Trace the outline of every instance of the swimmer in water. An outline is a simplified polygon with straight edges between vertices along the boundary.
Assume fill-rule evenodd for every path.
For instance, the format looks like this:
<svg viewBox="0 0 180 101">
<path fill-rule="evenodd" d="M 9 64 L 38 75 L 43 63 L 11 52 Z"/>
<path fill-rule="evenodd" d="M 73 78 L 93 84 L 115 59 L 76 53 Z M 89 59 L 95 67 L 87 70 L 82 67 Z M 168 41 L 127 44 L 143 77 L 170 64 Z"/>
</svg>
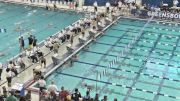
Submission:
<svg viewBox="0 0 180 101">
<path fill-rule="evenodd" d="M 41 14 L 45 16 L 49 14 L 47 13 L 43 13 L 44 14 Z"/>
<path fill-rule="evenodd" d="M 53 23 L 49 23 L 47 27 L 50 28 L 53 26 Z"/>
<path fill-rule="evenodd" d="M 1 57 L 6 55 L 4 52 L 0 52 L 0 57 Z"/>
<path fill-rule="evenodd" d="M 19 32 L 21 29 L 19 25 L 14 31 Z"/>
</svg>

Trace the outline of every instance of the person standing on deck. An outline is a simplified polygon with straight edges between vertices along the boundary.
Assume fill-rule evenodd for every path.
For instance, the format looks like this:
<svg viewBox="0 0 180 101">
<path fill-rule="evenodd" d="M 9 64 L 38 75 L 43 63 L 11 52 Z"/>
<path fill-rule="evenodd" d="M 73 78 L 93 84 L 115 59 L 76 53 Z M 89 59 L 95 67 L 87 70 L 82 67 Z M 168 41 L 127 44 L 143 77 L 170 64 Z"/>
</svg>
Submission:
<svg viewBox="0 0 180 101">
<path fill-rule="evenodd" d="M 100 101 L 108 101 L 108 100 L 107 96 L 103 96 L 105 97 Z"/>
<path fill-rule="evenodd" d="M 45 81 L 43 76 L 42 75 L 38 82 L 39 87 L 40 91 L 40 93 L 42 93 L 44 89 L 45 91 L 46 87 L 46 81 Z"/>
<path fill-rule="evenodd" d="M 8 67 L 6 70 L 6 78 L 8 83 L 8 87 L 11 87 L 12 75 L 12 73 L 10 69 Z"/>
<path fill-rule="evenodd" d="M 73 45 L 74 39 L 74 35 L 71 35 L 70 40 L 71 45 Z"/>
<path fill-rule="evenodd" d="M 75 101 L 79 101 L 79 98 L 81 98 L 81 93 L 79 92 L 77 88 L 75 89 L 75 93 L 72 94 L 72 99 Z"/>
<path fill-rule="evenodd" d="M 29 44 L 29 49 L 32 49 L 33 47 L 33 36 L 31 34 L 28 38 Z"/>
<path fill-rule="evenodd" d="M 24 47 L 25 45 L 23 37 L 21 36 L 19 39 L 20 51 L 20 52 L 24 50 L 25 48 Z"/>
<path fill-rule="evenodd" d="M 118 7 L 119 11 L 120 11 L 122 7 L 122 3 L 121 0 L 119 0 L 118 5 Z"/>
<path fill-rule="evenodd" d="M 6 98 L 6 101 L 18 101 L 18 99 L 14 96 L 15 94 L 15 92 L 11 91 L 10 93 L 11 95 Z"/>
<path fill-rule="evenodd" d="M 58 54 L 58 52 L 60 45 L 56 40 L 53 45 L 53 48 L 54 54 Z"/>
<path fill-rule="evenodd" d="M 35 36 L 33 36 L 33 47 L 37 46 L 37 40 Z"/>
<path fill-rule="evenodd" d="M 106 4 L 106 13 L 109 13 L 110 7 L 110 3 L 108 1 Z"/>
<path fill-rule="evenodd" d="M 0 82 L 1 80 L 1 76 L 3 69 L 3 65 L 0 61 Z"/>
<path fill-rule="evenodd" d="M 17 60 L 17 64 L 22 68 L 25 68 L 25 64 L 23 60 L 23 56 L 21 54 Z"/>
<path fill-rule="evenodd" d="M 44 69 L 46 66 L 46 60 L 44 56 L 44 55 L 40 57 L 40 63 L 42 68 L 42 65 Z"/>
<path fill-rule="evenodd" d="M 67 99 L 68 94 L 69 96 L 69 92 L 66 90 L 64 90 L 64 87 L 61 87 L 61 91 L 59 93 L 59 101 L 66 101 Z"/>
<path fill-rule="evenodd" d="M 99 94 L 96 93 L 95 98 L 94 96 L 94 101 L 100 101 L 99 98 Z"/>
<path fill-rule="evenodd" d="M 51 83 L 48 87 L 47 90 L 50 92 L 57 92 L 58 90 L 57 86 L 55 85 L 54 81 L 51 81 Z"/>
<path fill-rule="evenodd" d="M 97 7 L 98 5 L 96 0 L 93 5 L 94 7 L 94 11 L 96 14 L 97 11 Z"/>
</svg>

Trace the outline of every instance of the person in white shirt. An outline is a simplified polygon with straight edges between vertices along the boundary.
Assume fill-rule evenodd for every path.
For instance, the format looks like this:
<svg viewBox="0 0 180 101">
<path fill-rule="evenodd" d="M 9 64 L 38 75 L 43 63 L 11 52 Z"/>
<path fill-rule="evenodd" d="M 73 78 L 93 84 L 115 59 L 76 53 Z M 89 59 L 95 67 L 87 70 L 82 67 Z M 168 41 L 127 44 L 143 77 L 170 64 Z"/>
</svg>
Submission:
<svg viewBox="0 0 180 101">
<path fill-rule="evenodd" d="M 6 78 L 8 83 L 8 87 L 11 87 L 12 77 L 12 73 L 10 69 L 8 67 L 6 70 Z"/>
<path fill-rule="evenodd" d="M 54 39 L 51 35 L 49 38 L 49 41 L 53 44 L 54 43 Z"/>
<path fill-rule="evenodd" d="M 17 63 L 21 68 L 25 68 L 25 64 L 23 60 L 23 59 L 21 54 L 17 60 Z"/>
<path fill-rule="evenodd" d="M 122 6 L 122 2 L 120 0 L 118 3 L 119 12 L 120 11 Z"/>
<path fill-rule="evenodd" d="M 3 65 L 0 61 L 0 82 L 1 80 L 1 76 L 3 69 Z"/>
<path fill-rule="evenodd" d="M 108 1 L 106 4 L 106 13 L 109 13 L 110 5 L 110 3 Z"/>
<path fill-rule="evenodd" d="M 57 87 L 54 83 L 54 81 L 52 81 L 50 85 L 49 85 L 47 90 L 50 92 L 57 92 L 58 91 Z"/>
<path fill-rule="evenodd" d="M 39 88 L 40 88 L 40 92 L 42 92 L 46 87 L 46 81 L 45 81 L 43 76 L 42 75 L 38 82 Z"/>
<path fill-rule="evenodd" d="M 93 5 L 94 5 L 94 12 L 97 12 L 97 7 L 98 5 L 96 0 Z"/>
<path fill-rule="evenodd" d="M 38 59 L 34 51 L 31 51 L 30 54 L 30 59 L 31 59 L 33 63 L 37 63 L 38 61 Z"/>
<path fill-rule="evenodd" d="M 62 30 L 59 34 L 58 32 L 58 38 L 61 39 L 64 35 Z"/>
<path fill-rule="evenodd" d="M 50 49 L 51 52 L 53 48 L 52 39 L 46 39 L 44 43 L 45 46 Z"/>
<path fill-rule="evenodd" d="M 173 0 L 173 6 L 176 7 L 178 7 L 176 6 L 180 3 L 179 2 L 178 0 Z"/>
<path fill-rule="evenodd" d="M 16 66 L 14 62 L 12 61 L 10 61 L 8 65 L 8 67 L 17 77 L 18 74 Z"/>
</svg>

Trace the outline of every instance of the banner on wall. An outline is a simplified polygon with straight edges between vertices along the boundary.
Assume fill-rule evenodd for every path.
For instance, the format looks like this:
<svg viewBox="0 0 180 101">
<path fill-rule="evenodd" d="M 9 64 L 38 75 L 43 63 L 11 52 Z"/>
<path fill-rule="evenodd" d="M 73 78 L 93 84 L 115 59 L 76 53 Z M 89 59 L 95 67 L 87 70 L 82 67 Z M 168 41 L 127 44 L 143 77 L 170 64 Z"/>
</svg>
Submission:
<svg viewBox="0 0 180 101">
<path fill-rule="evenodd" d="M 151 16 L 163 18 L 169 18 L 176 19 L 180 19 L 180 13 L 176 13 L 166 12 L 156 12 L 148 11 L 147 14 L 149 16 Z"/>
</svg>

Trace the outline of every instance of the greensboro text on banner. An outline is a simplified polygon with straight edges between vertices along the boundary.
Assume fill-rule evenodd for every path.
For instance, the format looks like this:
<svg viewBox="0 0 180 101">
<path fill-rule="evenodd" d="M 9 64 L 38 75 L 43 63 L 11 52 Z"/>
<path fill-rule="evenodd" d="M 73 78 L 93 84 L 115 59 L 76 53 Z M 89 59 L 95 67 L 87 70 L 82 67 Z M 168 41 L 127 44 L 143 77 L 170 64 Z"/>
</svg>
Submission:
<svg viewBox="0 0 180 101">
<path fill-rule="evenodd" d="M 156 12 L 148 11 L 147 14 L 149 16 L 153 16 L 163 18 L 171 18 L 174 19 L 172 18 L 176 19 L 180 19 L 180 13 L 176 13 L 166 12 Z"/>
</svg>

